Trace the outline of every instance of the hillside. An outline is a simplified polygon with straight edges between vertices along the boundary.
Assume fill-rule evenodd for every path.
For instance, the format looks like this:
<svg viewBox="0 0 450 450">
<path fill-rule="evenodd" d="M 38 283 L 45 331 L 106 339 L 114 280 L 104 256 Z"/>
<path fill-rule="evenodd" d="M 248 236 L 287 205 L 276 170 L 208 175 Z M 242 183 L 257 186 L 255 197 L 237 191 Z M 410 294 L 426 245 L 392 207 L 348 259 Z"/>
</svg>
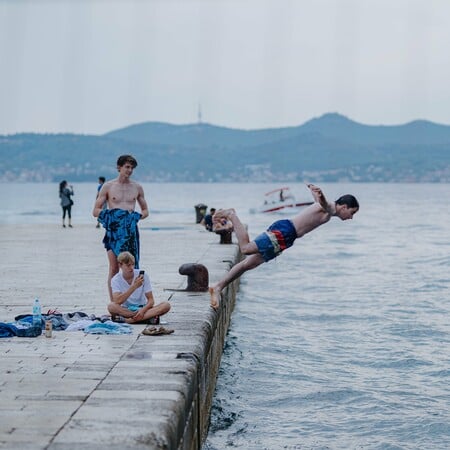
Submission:
<svg viewBox="0 0 450 450">
<path fill-rule="evenodd" d="M 299 181 L 310 179 L 317 181 L 375 181 L 450 182 L 450 126 L 424 121 L 416 121 L 396 126 L 371 126 L 358 123 L 338 114 L 326 114 L 296 127 L 248 130 L 226 128 L 204 123 L 183 125 L 152 122 L 133 125 L 101 135 L 49 134 L 34 134 L 24 133 L 0 137 L 0 181 L 58 181 L 64 177 L 74 181 L 93 181 L 100 173 L 111 179 L 117 173 L 114 165 L 118 155 L 128 153 L 135 155 L 140 164 L 135 177 L 142 181 Z"/>
</svg>

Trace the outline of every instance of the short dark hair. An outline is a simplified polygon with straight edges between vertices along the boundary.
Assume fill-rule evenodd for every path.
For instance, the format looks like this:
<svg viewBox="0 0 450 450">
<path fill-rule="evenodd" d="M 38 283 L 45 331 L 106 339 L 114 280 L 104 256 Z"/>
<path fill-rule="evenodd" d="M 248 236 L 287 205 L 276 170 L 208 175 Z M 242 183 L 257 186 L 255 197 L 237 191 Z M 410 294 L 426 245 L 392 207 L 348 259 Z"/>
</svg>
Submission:
<svg viewBox="0 0 450 450">
<path fill-rule="evenodd" d="M 349 208 L 358 208 L 359 210 L 359 204 L 357 200 L 354 196 L 350 194 L 346 194 L 338 198 L 335 203 L 339 205 L 345 205 Z"/>
<path fill-rule="evenodd" d="M 106 181 L 105 177 L 101 176 L 98 178 L 99 181 L 104 183 Z"/>
<path fill-rule="evenodd" d="M 121 155 L 117 160 L 117 166 L 120 167 L 124 166 L 126 163 L 130 163 L 133 167 L 133 168 L 137 167 L 138 164 L 135 158 L 131 155 L 127 155 L 129 154 L 125 155 Z"/>
</svg>

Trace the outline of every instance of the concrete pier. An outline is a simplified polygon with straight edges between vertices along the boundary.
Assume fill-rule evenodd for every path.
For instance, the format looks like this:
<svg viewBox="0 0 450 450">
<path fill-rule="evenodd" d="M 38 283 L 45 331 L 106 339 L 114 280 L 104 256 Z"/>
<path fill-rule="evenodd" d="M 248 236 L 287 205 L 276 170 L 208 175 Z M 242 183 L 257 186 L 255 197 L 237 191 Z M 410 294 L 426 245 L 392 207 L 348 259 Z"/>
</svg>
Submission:
<svg viewBox="0 0 450 450">
<path fill-rule="evenodd" d="M 241 257 L 236 244 L 220 244 L 220 237 L 197 224 L 155 224 L 145 220 L 140 226 L 141 242 L 141 267 L 149 273 L 153 285 L 156 302 L 170 300 L 173 309 L 163 318 L 167 327 L 175 330 L 174 334 L 159 336 L 141 335 L 144 325 L 133 325 L 132 335 L 102 335 L 86 334 L 82 331 L 53 331 L 53 337 L 22 338 L 16 337 L 0 339 L 0 448 L 13 449 L 200 449 L 207 433 L 210 409 L 224 342 L 234 304 L 237 282 L 230 286 L 218 311 L 209 306 L 209 294 L 204 292 L 188 292 L 169 290 L 186 288 L 187 278 L 177 271 L 185 263 L 200 263 L 208 268 L 210 283 L 214 283 Z M 103 231 L 93 224 L 65 228 L 55 225 L 0 226 L 0 238 L 2 253 L 0 264 L 0 322 L 11 322 L 18 314 L 30 314 L 34 297 L 40 297 L 43 313 L 55 308 L 62 313 L 80 311 L 100 316 L 107 313 L 107 257 L 102 245 Z"/>
</svg>

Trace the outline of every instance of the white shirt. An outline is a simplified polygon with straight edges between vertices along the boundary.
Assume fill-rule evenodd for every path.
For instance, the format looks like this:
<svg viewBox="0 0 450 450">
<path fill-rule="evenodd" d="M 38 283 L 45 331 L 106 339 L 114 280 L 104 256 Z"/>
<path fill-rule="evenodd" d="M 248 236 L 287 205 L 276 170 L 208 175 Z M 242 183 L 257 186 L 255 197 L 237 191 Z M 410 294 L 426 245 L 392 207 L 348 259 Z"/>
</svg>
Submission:
<svg viewBox="0 0 450 450">
<path fill-rule="evenodd" d="M 123 307 L 127 307 L 132 305 L 136 306 L 147 305 L 147 299 L 144 294 L 152 291 L 151 283 L 147 273 L 144 273 L 144 284 L 139 288 L 134 291 L 122 305 Z M 131 286 L 124 278 L 121 269 L 111 280 L 112 293 L 123 293 L 127 291 Z M 134 275 L 133 282 L 139 274 L 139 269 L 134 269 Z"/>
</svg>

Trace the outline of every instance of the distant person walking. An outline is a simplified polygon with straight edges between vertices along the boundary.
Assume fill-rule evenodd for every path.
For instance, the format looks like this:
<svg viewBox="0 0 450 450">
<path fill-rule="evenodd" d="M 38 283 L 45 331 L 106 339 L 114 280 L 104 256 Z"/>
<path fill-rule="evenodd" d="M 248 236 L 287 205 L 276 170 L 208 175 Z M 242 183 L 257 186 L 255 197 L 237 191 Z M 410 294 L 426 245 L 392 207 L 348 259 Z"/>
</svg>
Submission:
<svg viewBox="0 0 450 450">
<path fill-rule="evenodd" d="M 106 180 L 105 177 L 101 176 L 98 179 L 98 183 L 96 199 L 98 196 L 102 187 Z M 102 209 L 107 209 L 107 203 L 106 200 L 103 204 Z M 96 228 L 100 228 L 100 222 L 97 218 L 97 223 Z"/>
<path fill-rule="evenodd" d="M 136 159 L 130 155 L 121 155 L 117 161 L 118 177 L 114 179 L 104 183 L 98 194 L 93 211 L 93 216 L 98 218 L 106 231 L 103 241 L 107 254 L 109 263 L 108 286 L 109 295 L 112 302 L 111 280 L 114 275 L 118 273 L 119 267 L 117 256 L 124 251 L 130 252 L 135 259 L 135 267 L 139 268 L 139 240 L 138 221 L 147 218 L 149 213 L 142 186 L 131 179 L 134 169 L 137 165 Z M 140 205 L 141 213 L 135 211 L 136 202 Z M 103 209 L 104 202 L 107 202 L 108 209 Z"/>
<path fill-rule="evenodd" d="M 72 229 L 71 218 L 71 208 L 74 203 L 71 198 L 74 194 L 73 187 L 71 184 L 69 188 L 67 181 L 64 180 L 59 183 L 59 196 L 61 200 L 60 202 L 62 209 L 62 225 L 65 229 L 66 225 L 65 224 L 66 213 L 68 217 L 68 226 Z"/>
</svg>

